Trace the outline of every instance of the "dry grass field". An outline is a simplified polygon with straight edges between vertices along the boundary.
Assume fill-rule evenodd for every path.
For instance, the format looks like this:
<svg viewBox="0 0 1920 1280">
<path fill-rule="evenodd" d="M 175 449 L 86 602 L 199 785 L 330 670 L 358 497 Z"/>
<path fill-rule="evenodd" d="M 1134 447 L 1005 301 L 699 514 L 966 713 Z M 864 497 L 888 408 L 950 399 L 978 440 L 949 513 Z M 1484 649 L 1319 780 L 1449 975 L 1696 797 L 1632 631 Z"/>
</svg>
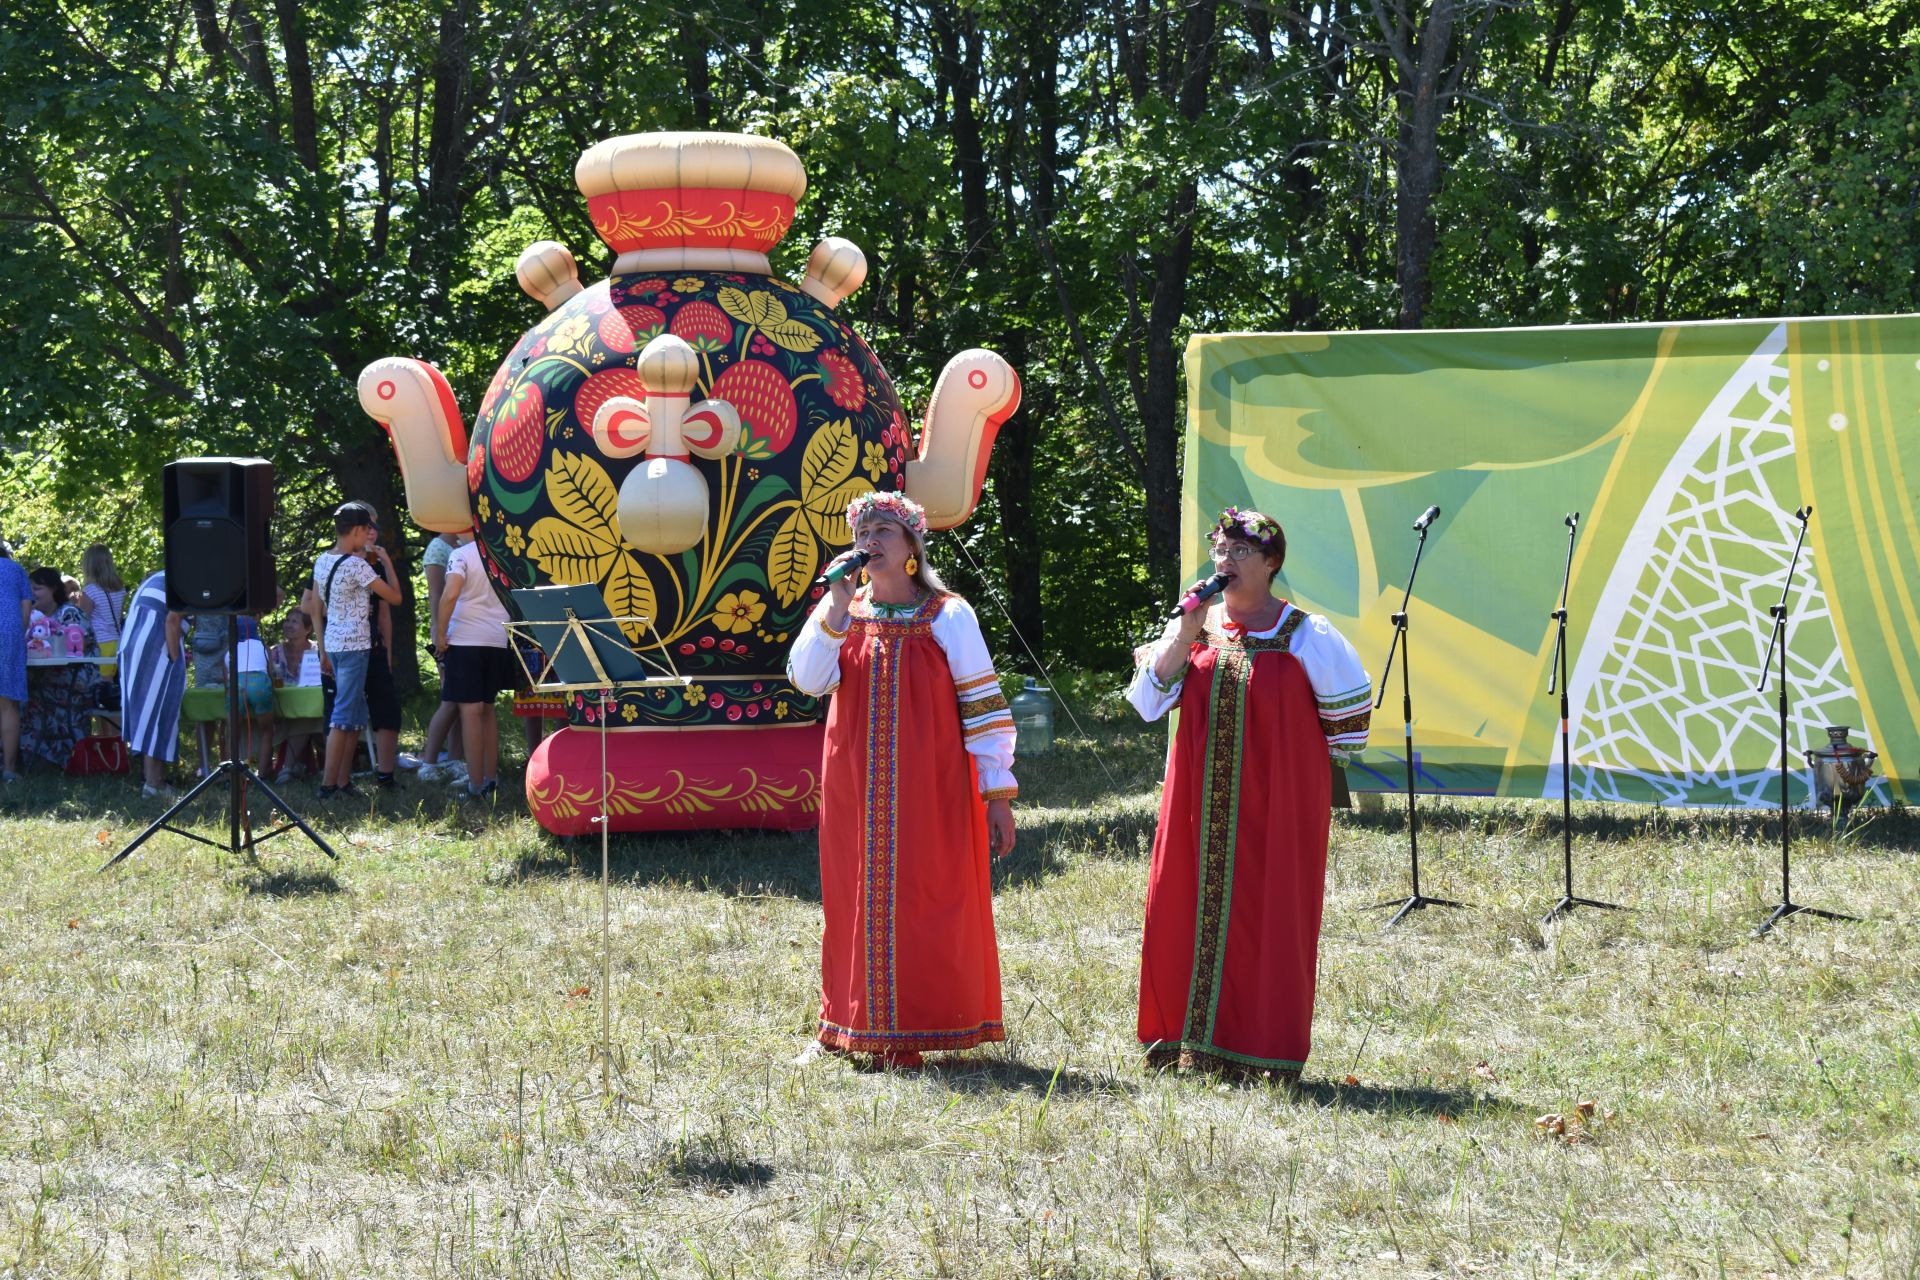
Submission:
<svg viewBox="0 0 1920 1280">
<path fill-rule="evenodd" d="M 1633 906 L 1538 927 L 1558 882 L 1558 806 L 1457 800 L 1425 807 L 1426 888 L 1477 906 L 1420 913 L 1389 934 L 1365 906 L 1405 884 L 1405 831 L 1399 812 L 1337 815 L 1314 1055 L 1299 1093 L 1146 1070 L 1131 1038 L 1139 923 L 1163 738 L 1108 709 L 1089 720 L 1095 736 L 1024 764 L 1020 847 L 996 875 L 1009 1042 L 906 1073 L 868 1073 L 836 1059 L 795 1067 L 815 1012 L 819 883 L 811 834 L 620 839 L 613 852 L 615 1070 L 609 1097 L 595 1055 L 602 1009 L 597 842 L 568 847 L 538 832 L 515 799 L 487 812 L 450 808 L 437 787 L 316 814 L 343 854 L 338 868 L 289 835 L 251 864 L 163 835 L 106 876 L 94 871 L 157 810 L 125 783 L 30 780 L 7 791 L 0 831 L 0 1275 L 40 1277 L 1125 1276 L 1906 1276 L 1920 1274 L 1920 948 L 1915 948 L 1920 820 L 1881 813 L 1838 840 L 1808 819 L 1795 869 L 1798 897 L 1868 916 L 1858 925 L 1794 919 L 1764 941 L 1748 934 L 1777 891 L 1776 836 L 1765 816 L 1584 806 L 1575 813 L 1583 892 Z"/>
</svg>

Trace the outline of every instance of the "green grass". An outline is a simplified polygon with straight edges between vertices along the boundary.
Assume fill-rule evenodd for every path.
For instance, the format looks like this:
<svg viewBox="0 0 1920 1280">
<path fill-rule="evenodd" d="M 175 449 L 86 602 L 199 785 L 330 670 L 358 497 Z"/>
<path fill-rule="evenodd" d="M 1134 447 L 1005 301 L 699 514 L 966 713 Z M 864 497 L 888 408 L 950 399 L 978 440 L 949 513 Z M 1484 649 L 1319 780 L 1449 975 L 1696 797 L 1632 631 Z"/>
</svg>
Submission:
<svg viewBox="0 0 1920 1280">
<path fill-rule="evenodd" d="M 1106 708 L 1082 717 L 1097 737 L 1024 765 L 1020 849 L 995 875 L 1009 1041 L 914 1074 L 869 1074 L 835 1059 L 795 1068 L 816 1011 L 818 872 L 810 834 L 620 839 L 613 855 L 615 1097 L 601 1092 L 598 845 L 545 838 L 514 801 L 487 813 L 451 808 L 424 786 L 391 803 L 314 811 L 343 856 L 337 869 L 291 834 L 267 845 L 257 866 L 163 835 L 106 876 L 94 871 L 157 810 L 124 783 L 34 780 L 8 791 L 0 831 L 0 1274 L 28 1276 L 1461 1276 L 1918 1275 L 1920 968 L 1914 924 L 1920 821 L 1881 814 L 1841 841 L 1805 829 L 1794 869 L 1800 899 L 1868 915 L 1859 925 L 1793 920 L 1765 941 L 1747 934 L 1778 891 L 1777 840 L 1764 816 L 1582 806 L 1576 813 L 1581 891 L 1636 910 L 1582 913 L 1543 934 L 1536 921 L 1558 890 L 1558 806 L 1501 802 L 1425 803 L 1425 886 L 1477 909 L 1421 913 L 1389 935 L 1364 906 L 1405 886 L 1405 829 L 1398 809 L 1336 816 L 1314 1056 L 1301 1094 L 1144 1070 L 1132 1038 L 1141 905 L 1164 738 Z M 1535 1121 L 1595 1108 L 1555 1137 Z"/>
</svg>

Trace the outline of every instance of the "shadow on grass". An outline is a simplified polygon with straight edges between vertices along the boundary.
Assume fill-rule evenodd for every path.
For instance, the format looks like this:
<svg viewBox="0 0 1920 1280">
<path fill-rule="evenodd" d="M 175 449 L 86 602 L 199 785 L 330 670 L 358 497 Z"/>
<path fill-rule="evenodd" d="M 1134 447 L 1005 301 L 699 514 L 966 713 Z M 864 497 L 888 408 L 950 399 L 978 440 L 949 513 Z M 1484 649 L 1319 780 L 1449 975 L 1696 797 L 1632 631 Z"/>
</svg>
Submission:
<svg viewBox="0 0 1920 1280">
<path fill-rule="evenodd" d="M 1138 1086 L 1105 1072 L 1087 1073 L 1065 1068 L 1038 1067 L 1011 1057 L 985 1056 L 964 1056 L 955 1058 L 929 1058 L 922 1074 L 929 1081 L 960 1093 L 1025 1092 L 1042 1096 L 1099 1095 L 1121 1096 L 1138 1092 Z"/>
<path fill-rule="evenodd" d="M 653 1163 L 661 1175 L 671 1181 L 689 1186 L 727 1192 L 763 1187 L 773 1180 L 776 1171 L 770 1163 L 741 1155 L 730 1142 L 703 1137 L 668 1145 L 657 1154 Z"/>
<path fill-rule="evenodd" d="M 330 870 L 310 871 L 289 870 L 257 873 L 241 881 L 241 887 L 251 895 L 276 898 L 292 898 L 341 894 L 346 892 L 345 887 L 339 884 Z"/>
<path fill-rule="evenodd" d="M 817 902 L 821 892 L 815 832 L 720 831 L 716 832 L 628 833 L 614 836 L 608 844 L 609 878 L 624 884 L 667 884 L 736 897 L 784 897 Z M 505 884 L 545 877 L 598 877 L 602 852 L 597 837 L 548 840 L 494 875 L 495 882 Z"/>
<path fill-rule="evenodd" d="M 1576 801 L 1571 826 L 1575 837 L 1616 843 L 1643 839 L 1744 841 L 1757 844 L 1778 843 L 1778 809 L 1727 809 L 1675 808 L 1623 802 L 1615 806 Z M 1563 812 L 1556 801 L 1424 796 L 1417 797 L 1422 834 L 1463 836 L 1517 832 L 1542 839 L 1560 837 Z M 1790 813 L 1793 840 L 1810 842 L 1834 839 L 1838 845 L 1904 853 L 1920 844 L 1920 809 L 1863 809 L 1845 828 L 1837 827 L 1824 811 L 1796 810 Z M 1341 827 L 1371 832 L 1403 833 L 1407 828 L 1404 793 L 1385 793 L 1381 810 L 1368 812 L 1357 809 L 1336 814 L 1336 834 Z"/>
<path fill-rule="evenodd" d="M 1465 1090 L 1344 1084 L 1330 1080 L 1304 1077 L 1291 1095 L 1300 1103 L 1330 1109 L 1344 1109 L 1384 1115 L 1416 1115 L 1456 1118 L 1472 1114 L 1520 1115 L 1526 1110 L 1513 1101 Z"/>
</svg>

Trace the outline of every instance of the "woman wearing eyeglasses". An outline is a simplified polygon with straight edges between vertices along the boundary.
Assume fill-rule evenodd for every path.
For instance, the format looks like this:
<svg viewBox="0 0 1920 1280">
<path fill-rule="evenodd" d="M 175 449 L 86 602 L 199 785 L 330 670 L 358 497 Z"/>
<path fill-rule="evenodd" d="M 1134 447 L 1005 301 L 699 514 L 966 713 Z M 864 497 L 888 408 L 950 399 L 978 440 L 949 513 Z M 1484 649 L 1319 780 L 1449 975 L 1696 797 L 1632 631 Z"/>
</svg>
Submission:
<svg viewBox="0 0 1920 1280">
<path fill-rule="evenodd" d="M 1128 698 L 1148 721 L 1181 707 L 1162 803 L 1147 892 L 1138 1031 L 1151 1063 L 1243 1074 L 1267 1072 L 1295 1082 L 1309 1051 L 1331 806 L 1329 756 L 1342 765 L 1366 745 L 1372 685 L 1353 647 L 1326 621 L 1275 596 L 1271 587 L 1285 560 L 1285 532 L 1269 515 L 1228 507 L 1211 532 L 1213 566 L 1228 581 L 1217 602 L 1172 621 L 1159 641 L 1143 649 Z"/>
</svg>

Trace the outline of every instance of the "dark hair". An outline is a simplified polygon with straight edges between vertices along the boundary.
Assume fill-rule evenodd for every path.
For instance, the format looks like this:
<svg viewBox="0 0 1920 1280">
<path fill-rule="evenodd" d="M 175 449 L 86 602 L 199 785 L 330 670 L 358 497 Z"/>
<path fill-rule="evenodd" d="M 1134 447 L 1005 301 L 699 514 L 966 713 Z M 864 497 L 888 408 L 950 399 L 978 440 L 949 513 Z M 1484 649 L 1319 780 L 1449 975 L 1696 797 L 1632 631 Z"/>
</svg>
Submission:
<svg viewBox="0 0 1920 1280">
<path fill-rule="evenodd" d="M 350 501 L 339 506 L 334 513 L 334 522 L 337 535 L 344 535 L 358 528 L 377 525 L 377 521 L 374 509 L 368 503 L 357 501 Z"/>
<path fill-rule="evenodd" d="M 1244 541 L 1255 547 L 1262 555 L 1274 557 L 1276 563 L 1269 576 L 1270 583 L 1276 578 L 1285 561 L 1286 541 L 1284 530 L 1277 520 L 1260 512 L 1228 506 L 1208 536 L 1215 546 L 1230 539 Z"/>
<path fill-rule="evenodd" d="M 58 570 L 48 566 L 42 566 L 31 571 L 28 576 L 32 583 L 47 587 L 53 596 L 56 607 L 67 605 L 69 598 L 69 594 L 62 575 Z"/>
<path fill-rule="evenodd" d="M 311 634 L 315 629 L 312 620 L 302 608 L 295 608 L 288 611 L 286 619 L 298 618 L 305 629 Z"/>
</svg>

